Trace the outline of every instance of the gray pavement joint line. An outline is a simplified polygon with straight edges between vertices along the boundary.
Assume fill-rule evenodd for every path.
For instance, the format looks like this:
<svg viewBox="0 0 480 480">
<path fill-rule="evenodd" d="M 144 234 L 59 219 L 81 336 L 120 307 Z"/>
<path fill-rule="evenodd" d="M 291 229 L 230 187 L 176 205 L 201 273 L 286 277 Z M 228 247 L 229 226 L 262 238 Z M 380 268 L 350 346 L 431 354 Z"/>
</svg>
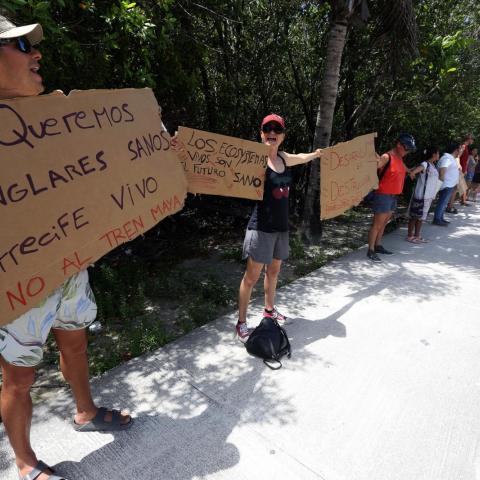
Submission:
<svg viewBox="0 0 480 480">
<path fill-rule="evenodd" d="M 212 394 L 206 392 L 194 383 L 194 378 L 192 373 L 186 369 L 182 369 L 179 373 L 178 378 L 184 380 L 196 391 L 218 407 L 228 415 L 238 417 L 239 413 L 232 405 L 224 403 L 218 399 Z M 329 480 L 325 475 L 314 470 L 299 459 L 283 449 L 275 443 L 276 442 L 253 427 L 246 425 L 246 428 L 250 430 L 263 439 L 270 445 L 274 446 L 276 450 L 281 452 L 286 456 L 290 458 L 321 480 Z"/>
</svg>

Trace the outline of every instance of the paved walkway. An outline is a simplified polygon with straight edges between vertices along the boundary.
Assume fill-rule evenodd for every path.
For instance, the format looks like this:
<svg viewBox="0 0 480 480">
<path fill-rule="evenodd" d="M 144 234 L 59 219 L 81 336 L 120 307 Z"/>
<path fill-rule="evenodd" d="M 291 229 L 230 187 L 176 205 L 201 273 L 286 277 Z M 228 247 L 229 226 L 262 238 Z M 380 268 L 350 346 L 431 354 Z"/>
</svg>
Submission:
<svg viewBox="0 0 480 480">
<path fill-rule="evenodd" d="M 419 246 L 404 242 L 405 227 L 385 238 L 385 246 L 397 252 L 379 266 L 365 261 L 365 247 L 279 290 L 278 304 L 294 319 L 289 328 L 294 356 L 275 372 L 264 367 L 261 361 L 247 355 L 243 347 L 231 338 L 235 314 L 213 322 L 150 355 L 135 359 L 94 381 L 94 393 L 102 405 L 131 408 L 136 419 L 131 431 L 116 434 L 75 433 L 69 424 L 73 404 L 65 392 L 35 410 L 32 438 L 39 457 L 73 480 L 147 479 L 154 480 L 232 479 L 365 480 L 474 480 L 480 478 L 479 445 L 480 429 L 480 206 L 463 208 L 448 228 L 425 225 L 424 234 L 433 242 Z M 10 480 L 18 478 L 11 466 L 12 456 L 2 429 L 0 443 L 0 478 Z M 260 315 L 261 302 L 255 302 L 253 311 Z"/>
</svg>

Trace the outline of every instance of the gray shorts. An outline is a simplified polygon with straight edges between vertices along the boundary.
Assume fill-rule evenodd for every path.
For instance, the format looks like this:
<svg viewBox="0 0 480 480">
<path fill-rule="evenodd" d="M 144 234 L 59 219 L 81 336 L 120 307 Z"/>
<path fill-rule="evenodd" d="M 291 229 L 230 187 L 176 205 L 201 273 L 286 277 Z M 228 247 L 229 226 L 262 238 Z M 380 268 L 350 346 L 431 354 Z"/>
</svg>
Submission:
<svg viewBox="0 0 480 480">
<path fill-rule="evenodd" d="M 377 193 L 375 192 L 373 202 L 373 213 L 386 213 L 395 212 L 397 205 L 397 195 Z"/>
<path fill-rule="evenodd" d="M 270 264 L 273 259 L 286 260 L 289 255 L 289 232 L 275 232 L 271 233 L 247 229 L 243 246 L 243 258 L 251 257 L 252 260 L 258 263 L 266 264 Z"/>
<path fill-rule="evenodd" d="M 16 366 L 32 367 L 41 362 L 43 355 L 43 346 L 51 329 L 74 330 L 84 329 L 90 325 L 96 317 L 97 309 L 92 291 L 89 284 L 87 271 L 84 270 L 71 277 L 35 308 L 28 311 L 9 324 L 0 328 L 0 355 L 9 363 Z"/>
</svg>

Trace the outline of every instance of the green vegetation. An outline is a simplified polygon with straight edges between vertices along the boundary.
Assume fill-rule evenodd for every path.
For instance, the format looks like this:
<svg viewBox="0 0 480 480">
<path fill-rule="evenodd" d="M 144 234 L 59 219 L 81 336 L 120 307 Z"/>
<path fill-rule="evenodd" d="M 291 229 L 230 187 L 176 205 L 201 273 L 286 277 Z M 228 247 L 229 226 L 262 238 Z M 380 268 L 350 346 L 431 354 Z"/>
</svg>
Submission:
<svg viewBox="0 0 480 480">
<path fill-rule="evenodd" d="M 240 262 L 242 261 L 242 257 L 243 251 L 242 245 L 226 245 L 222 250 L 221 254 L 222 258 L 226 260 L 230 260 Z"/>
<path fill-rule="evenodd" d="M 216 272 L 184 266 L 180 258 L 176 258 L 177 262 L 166 264 L 159 262 L 153 263 L 143 258 L 126 256 L 119 250 L 115 255 L 111 255 L 98 264 L 91 273 L 91 282 L 98 304 L 98 318 L 102 326 L 101 334 L 91 336 L 90 347 L 91 370 L 98 374 L 121 362 L 157 348 L 201 325 L 210 322 L 227 309 L 233 309 L 237 292 L 231 285 L 226 284 L 221 271 Z"/>
<path fill-rule="evenodd" d="M 300 260 L 305 258 L 306 256 L 305 250 L 305 246 L 299 235 L 291 234 L 289 242 L 290 258 L 293 260 Z"/>
</svg>

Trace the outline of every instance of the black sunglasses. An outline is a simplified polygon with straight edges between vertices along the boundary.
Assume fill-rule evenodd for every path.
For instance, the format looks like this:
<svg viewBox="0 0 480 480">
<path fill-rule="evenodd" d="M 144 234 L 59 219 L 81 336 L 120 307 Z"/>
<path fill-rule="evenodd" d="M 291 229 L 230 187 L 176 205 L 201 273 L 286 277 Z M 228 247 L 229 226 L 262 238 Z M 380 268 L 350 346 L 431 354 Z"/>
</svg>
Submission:
<svg viewBox="0 0 480 480">
<path fill-rule="evenodd" d="M 273 131 L 274 132 L 277 134 L 285 133 L 284 132 L 284 128 L 277 124 L 265 124 L 267 125 L 263 125 L 262 128 L 263 133 L 269 133 Z"/>
<path fill-rule="evenodd" d="M 15 44 L 17 49 L 21 52 L 27 54 L 31 53 L 32 49 L 32 46 L 29 40 L 25 37 L 16 37 L 18 38 L 8 39 L 0 39 L 0 46 L 8 45 L 11 44 Z"/>
</svg>

